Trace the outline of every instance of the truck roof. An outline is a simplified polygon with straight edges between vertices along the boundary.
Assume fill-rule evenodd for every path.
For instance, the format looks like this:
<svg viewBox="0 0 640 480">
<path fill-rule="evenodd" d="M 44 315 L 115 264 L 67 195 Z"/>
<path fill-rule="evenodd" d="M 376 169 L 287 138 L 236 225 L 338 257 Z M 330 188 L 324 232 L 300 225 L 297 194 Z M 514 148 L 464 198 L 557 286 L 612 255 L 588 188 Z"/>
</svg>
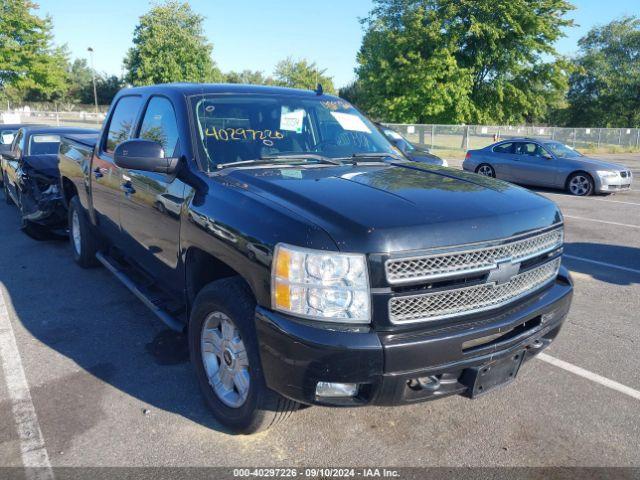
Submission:
<svg viewBox="0 0 640 480">
<path fill-rule="evenodd" d="M 315 91 L 283 87 L 239 84 L 214 84 L 192 83 L 169 83 L 155 85 L 129 88 L 122 90 L 121 93 L 129 92 L 130 93 L 136 92 L 145 93 L 169 93 L 180 94 L 187 96 L 206 94 L 225 93 L 236 93 L 241 94 L 254 93 L 305 96 L 313 97 L 318 95 Z"/>
</svg>

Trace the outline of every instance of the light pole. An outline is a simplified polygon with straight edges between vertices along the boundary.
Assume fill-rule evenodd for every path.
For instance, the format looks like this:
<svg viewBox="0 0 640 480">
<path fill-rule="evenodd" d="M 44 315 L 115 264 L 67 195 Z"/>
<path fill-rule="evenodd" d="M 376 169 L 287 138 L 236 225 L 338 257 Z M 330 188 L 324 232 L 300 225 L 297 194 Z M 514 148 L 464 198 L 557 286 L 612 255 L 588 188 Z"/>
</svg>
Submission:
<svg viewBox="0 0 640 480">
<path fill-rule="evenodd" d="M 95 107 L 96 120 L 96 124 L 99 124 L 98 104 L 97 93 L 95 74 L 93 55 L 94 51 L 92 47 L 88 47 L 87 51 L 89 52 L 91 65 L 92 77 L 94 97 Z"/>
</svg>

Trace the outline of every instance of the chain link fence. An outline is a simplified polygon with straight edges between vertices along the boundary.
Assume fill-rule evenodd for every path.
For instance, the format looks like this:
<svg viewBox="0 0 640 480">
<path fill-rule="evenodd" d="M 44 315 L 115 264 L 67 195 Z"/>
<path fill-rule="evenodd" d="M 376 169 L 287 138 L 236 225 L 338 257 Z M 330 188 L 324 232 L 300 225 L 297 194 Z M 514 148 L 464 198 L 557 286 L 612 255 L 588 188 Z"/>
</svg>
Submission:
<svg viewBox="0 0 640 480">
<path fill-rule="evenodd" d="M 98 113 L 85 111 L 70 112 L 48 111 L 26 111 L 9 111 L 0 113 L 0 124 L 20 123 L 33 124 L 40 124 L 56 126 L 70 126 L 88 128 L 100 128 L 106 115 L 103 111 Z"/>
<path fill-rule="evenodd" d="M 384 124 L 404 135 L 411 142 L 436 150 L 464 151 L 472 149 L 479 149 L 501 140 L 516 137 L 526 137 L 560 141 L 574 148 L 585 149 L 620 148 L 626 150 L 633 150 L 640 151 L 640 128 L 571 128 L 540 126 L 505 126 L 453 125 L 397 124 Z"/>
</svg>

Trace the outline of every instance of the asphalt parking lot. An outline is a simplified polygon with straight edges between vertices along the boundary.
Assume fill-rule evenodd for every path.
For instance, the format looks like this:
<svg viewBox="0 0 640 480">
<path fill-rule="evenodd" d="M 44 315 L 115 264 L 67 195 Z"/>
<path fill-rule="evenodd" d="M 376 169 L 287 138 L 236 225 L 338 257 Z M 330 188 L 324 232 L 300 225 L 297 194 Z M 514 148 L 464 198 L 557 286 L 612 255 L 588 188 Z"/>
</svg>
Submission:
<svg viewBox="0 0 640 480">
<path fill-rule="evenodd" d="M 349 409 L 310 408 L 300 411 L 279 427 L 252 437 L 230 435 L 220 430 L 203 403 L 188 361 L 184 338 L 167 330 L 138 300 L 104 269 L 82 270 L 73 263 L 66 242 L 58 240 L 36 241 L 20 233 L 16 209 L 0 203 L 0 289 L 6 310 L 0 298 L 0 345 L 3 356 L 0 386 L 0 465 L 18 467 L 30 459 L 56 466 L 600 466 L 640 466 L 640 186 L 638 180 L 632 191 L 608 197 L 574 198 L 559 192 L 539 192 L 560 204 L 566 220 L 566 264 L 573 273 L 576 285 L 573 308 L 558 339 L 546 352 L 547 357 L 529 362 L 513 385 L 473 401 L 459 397 L 405 407 Z M 606 156 L 625 164 L 640 178 L 640 155 Z"/>
</svg>

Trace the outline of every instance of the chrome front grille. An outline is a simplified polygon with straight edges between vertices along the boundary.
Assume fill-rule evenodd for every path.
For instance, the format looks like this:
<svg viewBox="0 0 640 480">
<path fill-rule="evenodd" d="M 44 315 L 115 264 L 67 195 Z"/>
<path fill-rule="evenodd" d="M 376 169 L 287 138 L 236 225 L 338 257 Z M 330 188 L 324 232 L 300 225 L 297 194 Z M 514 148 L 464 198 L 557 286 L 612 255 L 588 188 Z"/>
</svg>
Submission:
<svg viewBox="0 0 640 480">
<path fill-rule="evenodd" d="M 500 262 L 508 259 L 515 263 L 524 261 L 554 250 L 562 246 L 563 240 L 563 228 L 556 229 L 522 239 L 518 239 L 498 244 L 471 247 L 466 249 L 406 258 L 390 259 L 385 262 L 385 269 L 387 281 L 391 284 L 400 284 L 423 281 L 437 280 L 487 271 L 495 268 Z"/>
<path fill-rule="evenodd" d="M 480 312 L 505 305 L 541 287 L 556 278 L 561 262 L 560 257 L 549 262 L 515 276 L 509 281 L 502 284 L 488 283 L 467 287 L 430 293 L 392 298 L 389 302 L 389 313 L 391 322 L 395 324 L 444 319 L 465 314 Z"/>
</svg>

